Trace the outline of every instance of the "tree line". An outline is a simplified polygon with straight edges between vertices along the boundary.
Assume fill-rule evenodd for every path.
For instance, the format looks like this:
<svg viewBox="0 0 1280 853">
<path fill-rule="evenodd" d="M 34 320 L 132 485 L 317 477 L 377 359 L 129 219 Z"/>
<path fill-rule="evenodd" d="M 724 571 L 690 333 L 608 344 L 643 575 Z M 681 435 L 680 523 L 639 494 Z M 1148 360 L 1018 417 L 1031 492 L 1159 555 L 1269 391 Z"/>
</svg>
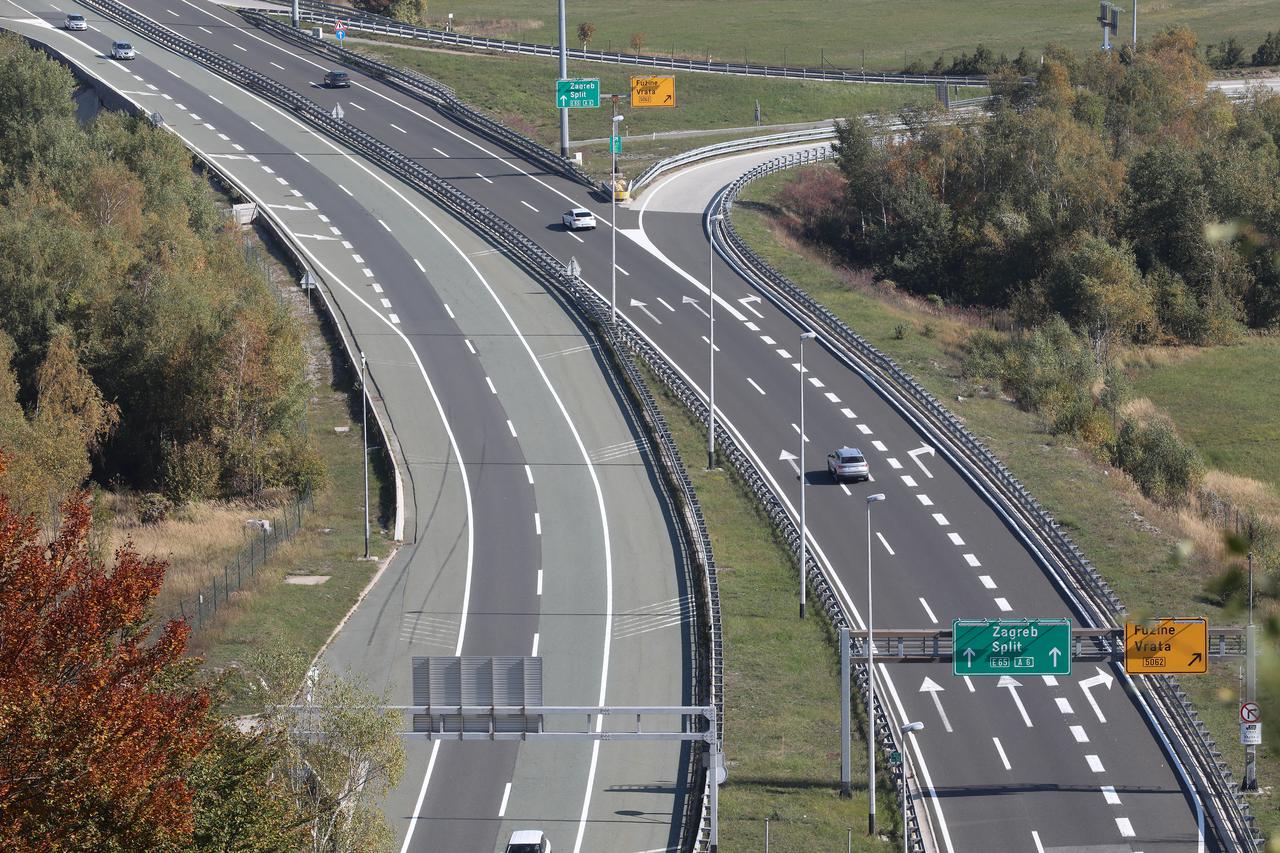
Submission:
<svg viewBox="0 0 1280 853">
<path fill-rule="evenodd" d="M 0 39 L 0 444 L 13 455 L 1 485 L 20 508 L 45 515 L 91 475 L 97 482 L 164 494 L 174 501 L 231 496 L 255 497 L 272 488 L 307 489 L 323 477 L 323 468 L 302 427 L 306 390 L 301 334 L 257 264 L 246 257 L 243 241 L 177 137 L 142 120 L 104 111 L 83 127 L 74 115 L 75 81 L 67 70 L 11 35 Z"/>
</svg>

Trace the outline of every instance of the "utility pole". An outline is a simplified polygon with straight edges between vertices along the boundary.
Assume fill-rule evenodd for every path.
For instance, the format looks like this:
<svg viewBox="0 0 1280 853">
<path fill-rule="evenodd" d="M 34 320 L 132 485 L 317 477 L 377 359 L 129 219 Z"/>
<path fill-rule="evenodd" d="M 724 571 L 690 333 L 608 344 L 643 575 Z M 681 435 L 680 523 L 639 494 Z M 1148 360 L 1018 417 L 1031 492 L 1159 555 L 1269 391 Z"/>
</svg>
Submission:
<svg viewBox="0 0 1280 853">
<path fill-rule="evenodd" d="M 841 674 L 840 672 L 841 706 L 841 720 L 840 725 L 841 755 L 840 797 L 845 798 L 851 797 L 851 658 L 850 633 L 847 626 L 842 626 L 839 631 Z"/>
<path fill-rule="evenodd" d="M 299 0 L 292 0 L 291 13 L 291 19 L 292 25 L 295 29 L 299 28 L 300 23 Z"/>
<path fill-rule="evenodd" d="M 558 0 L 559 48 L 559 80 L 568 79 L 567 70 L 566 21 L 565 0 Z M 569 158 L 569 111 L 567 107 L 560 107 L 560 153 L 562 157 Z"/>
<path fill-rule="evenodd" d="M 367 377 L 367 361 L 365 355 L 361 350 L 360 356 L 361 360 L 362 427 L 363 461 L 364 483 L 364 559 L 368 560 L 370 555 L 369 490 L 367 418 L 368 400 Z"/>
<path fill-rule="evenodd" d="M 1247 555 L 1248 565 L 1248 594 L 1249 618 L 1246 633 L 1246 677 L 1245 700 L 1251 703 L 1256 701 L 1257 660 L 1256 655 L 1256 627 L 1253 614 L 1254 594 L 1253 555 L 1251 550 Z M 1258 791 L 1257 772 L 1257 746 L 1253 744 L 1245 744 L 1245 758 L 1244 777 L 1241 784 L 1241 791 Z"/>
<path fill-rule="evenodd" d="M 1136 51 L 1138 36 L 1137 26 L 1138 14 L 1138 5 L 1137 0 L 1133 0 L 1132 17 L 1132 45 L 1136 53 Z"/>
</svg>

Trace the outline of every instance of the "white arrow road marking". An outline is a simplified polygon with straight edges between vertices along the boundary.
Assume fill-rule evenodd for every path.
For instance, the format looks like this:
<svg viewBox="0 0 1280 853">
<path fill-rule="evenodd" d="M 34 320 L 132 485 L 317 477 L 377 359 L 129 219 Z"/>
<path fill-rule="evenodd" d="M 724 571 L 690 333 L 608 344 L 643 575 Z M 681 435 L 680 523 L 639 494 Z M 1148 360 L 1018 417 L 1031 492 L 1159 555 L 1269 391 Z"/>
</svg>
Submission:
<svg viewBox="0 0 1280 853">
<path fill-rule="evenodd" d="M 1021 683 L 1009 676 L 1001 676 L 998 682 L 997 686 L 1001 688 L 1007 688 L 1015 704 L 1027 727 L 1034 727 L 1030 719 L 1020 697 L 1017 692 L 1017 688 L 1021 686 Z"/>
<path fill-rule="evenodd" d="M 305 234 L 299 233 L 294 236 L 301 238 L 306 238 L 324 241 L 337 241 L 337 238 L 332 236 L 313 234 Z"/>
<path fill-rule="evenodd" d="M 701 307 L 697 299 L 686 295 L 682 297 L 682 304 L 692 305 L 695 309 L 705 317 L 709 317 L 709 313 Z"/>
<path fill-rule="evenodd" d="M 1092 688 L 1104 685 L 1110 691 L 1114 679 L 1111 675 L 1099 667 L 1095 667 L 1098 675 L 1082 680 L 1079 684 L 1099 721 L 1105 724 L 1106 719 L 1091 691 Z"/>
<path fill-rule="evenodd" d="M 908 451 L 908 453 L 928 478 L 933 478 L 933 474 L 924 466 L 919 457 L 924 454 L 935 456 L 936 452 L 932 446 L 924 445 L 914 450 Z"/>
<path fill-rule="evenodd" d="M 930 678 L 926 676 L 923 680 L 918 692 L 926 692 L 930 694 L 936 709 L 946 732 L 952 732 L 953 729 L 945 712 L 940 701 L 939 692 L 943 692 L 945 689 Z"/>
<path fill-rule="evenodd" d="M 738 300 L 743 307 L 759 318 L 763 319 L 763 315 L 758 311 L 752 307 L 751 303 L 758 303 L 762 301 L 760 296 L 748 296 Z"/>
<path fill-rule="evenodd" d="M 800 470 L 796 461 L 798 457 L 784 449 L 779 456 L 779 461 L 784 461 L 788 462 L 797 476 L 797 478 L 800 474 Z"/>
<path fill-rule="evenodd" d="M 652 320 L 660 325 L 663 324 L 661 320 L 651 312 L 649 311 L 644 302 L 632 298 L 630 301 L 630 306 L 633 307 L 638 308 Z"/>
</svg>

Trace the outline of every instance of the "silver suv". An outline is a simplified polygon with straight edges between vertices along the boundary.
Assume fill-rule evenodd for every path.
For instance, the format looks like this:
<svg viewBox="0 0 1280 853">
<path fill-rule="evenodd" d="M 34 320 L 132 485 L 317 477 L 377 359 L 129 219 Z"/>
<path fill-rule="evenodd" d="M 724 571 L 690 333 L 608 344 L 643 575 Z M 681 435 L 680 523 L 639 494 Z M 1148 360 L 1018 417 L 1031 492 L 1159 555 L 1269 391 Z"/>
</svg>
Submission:
<svg viewBox="0 0 1280 853">
<path fill-rule="evenodd" d="M 827 461 L 828 471 L 837 482 L 846 479 L 857 481 L 861 480 L 865 481 L 870 478 L 869 467 L 865 457 L 860 449 L 845 446 L 838 449 L 828 454 Z"/>
<path fill-rule="evenodd" d="M 111 58 L 118 60 L 133 60 L 136 56 L 136 52 L 129 42 L 116 41 L 112 43 L 111 54 Z"/>
<path fill-rule="evenodd" d="M 66 15 L 64 25 L 64 29 L 71 31 L 83 31 L 87 30 L 87 23 L 85 17 L 81 14 L 71 13 Z"/>
</svg>

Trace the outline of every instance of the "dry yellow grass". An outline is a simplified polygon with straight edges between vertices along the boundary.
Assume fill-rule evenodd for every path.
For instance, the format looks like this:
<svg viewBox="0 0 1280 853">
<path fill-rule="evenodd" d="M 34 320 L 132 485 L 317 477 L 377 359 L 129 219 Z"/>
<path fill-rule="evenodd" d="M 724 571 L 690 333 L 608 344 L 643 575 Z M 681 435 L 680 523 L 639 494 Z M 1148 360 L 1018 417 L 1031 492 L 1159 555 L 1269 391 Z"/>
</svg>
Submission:
<svg viewBox="0 0 1280 853">
<path fill-rule="evenodd" d="M 1213 492 L 1241 509 L 1250 509 L 1264 516 L 1269 517 L 1280 526 L 1280 496 L 1270 484 L 1251 478 L 1235 475 L 1211 468 L 1206 473 L 1202 484 L 1204 488 Z"/>
<path fill-rule="evenodd" d="M 1138 397 L 1126 401 L 1120 408 L 1121 415 L 1131 419 L 1140 424 L 1146 424 L 1156 419 L 1165 417 L 1150 399 L 1143 397 Z"/>
</svg>

